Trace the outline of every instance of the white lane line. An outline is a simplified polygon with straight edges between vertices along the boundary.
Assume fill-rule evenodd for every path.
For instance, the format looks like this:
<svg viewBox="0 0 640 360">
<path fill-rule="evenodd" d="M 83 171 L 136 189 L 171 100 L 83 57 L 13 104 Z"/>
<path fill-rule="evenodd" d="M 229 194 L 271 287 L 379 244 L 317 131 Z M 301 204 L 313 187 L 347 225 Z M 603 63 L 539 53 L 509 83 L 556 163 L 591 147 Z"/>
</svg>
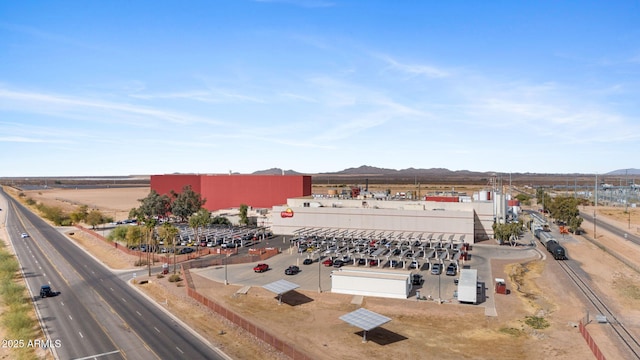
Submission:
<svg viewBox="0 0 640 360">
<path fill-rule="evenodd" d="M 128 302 L 123 298 L 121 298 L 123 302 L 127 303 L 125 302 Z"/>
<path fill-rule="evenodd" d="M 136 313 L 140 316 L 142 316 L 140 312 L 136 311 Z"/>
<path fill-rule="evenodd" d="M 109 289 L 113 292 L 115 290 L 112 288 Z"/>
<path fill-rule="evenodd" d="M 85 337 L 83 335 L 80 331 L 79 333 L 80 337 L 83 338 Z"/>
<path fill-rule="evenodd" d="M 72 316 L 70 315 L 67 316 L 71 319 L 69 320 L 73 320 Z"/>
<path fill-rule="evenodd" d="M 184 354 L 184 352 L 178 347 L 175 348 L 182 354 Z"/>
<path fill-rule="evenodd" d="M 60 301 L 62 302 L 60 302 L 62 306 L 64 306 L 64 302 Z"/>
<path fill-rule="evenodd" d="M 92 359 L 96 359 L 103 356 L 120 353 L 120 350 L 114 350 L 116 351 L 107 352 L 99 354 L 92 355 L 85 357 L 79 358 L 75 358 L 75 360 L 83 360 Z"/>
<path fill-rule="evenodd" d="M 154 325 L 154 329 L 159 333 L 160 333 L 160 330 L 156 327 Z"/>
</svg>

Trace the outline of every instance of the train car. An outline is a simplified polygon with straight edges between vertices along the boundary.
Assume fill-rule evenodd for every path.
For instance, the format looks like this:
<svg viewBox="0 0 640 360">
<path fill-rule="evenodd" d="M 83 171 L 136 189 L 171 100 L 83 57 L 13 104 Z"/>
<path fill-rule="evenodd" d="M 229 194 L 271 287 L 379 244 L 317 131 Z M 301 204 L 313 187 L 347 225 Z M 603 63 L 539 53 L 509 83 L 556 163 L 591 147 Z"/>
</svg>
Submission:
<svg viewBox="0 0 640 360">
<path fill-rule="evenodd" d="M 556 260 L 565 260 L 567 259 L 566 254 L 566 252 L 563 246 L 559 245 L 558 243 L 554 241 L 549 247 L 548 250 Z"/>
<path fill-rule="evenodd" d="M 553 235 L 550 233 L 542 231 L 540 231 L 539 236 L 539 240 L 544 247 L 547 248 L 547 243 L 550 241 L 556 241 Z"/>
<path fill-rule="evenodd" d="M 556 245 L 559 243 L 554 239 L 550 239 L 552 240 L 548 240 L 545 246 L 546 249 L 550 252 L 551 252 L 551 247 Z"/>
</svg>

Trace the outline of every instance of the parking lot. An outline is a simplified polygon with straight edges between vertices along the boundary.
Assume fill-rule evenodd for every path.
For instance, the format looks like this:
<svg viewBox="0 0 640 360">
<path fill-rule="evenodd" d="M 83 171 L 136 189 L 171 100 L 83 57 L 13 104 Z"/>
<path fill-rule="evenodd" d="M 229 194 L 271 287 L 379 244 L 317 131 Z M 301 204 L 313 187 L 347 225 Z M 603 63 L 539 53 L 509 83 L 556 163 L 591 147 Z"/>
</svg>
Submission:
<svg viewBox="0 0 640 360">
<path fill-rule="evenodd" d="M 299 290 L 327 292 L 331 290 L 331 272 L 340 270 L 343 266 L 356 267 L 375 267 L 389 271 L 402 270 L 409 270 L 409 266 L 416 259 L 419 263 L 418 268 L 410 270 L 421 275 L 424 281 L 421 285 L 414 285 L 409 298 L 414 300 L 419 290 L 421 298 L 432 299 L 441 299 L 445 302 L 456 302 L 457 280 L 459 276 L 459 269 L 468 268 L 478 269 L 478 282 L 483 284 L 487 296 L 477 305 L 485 307 L 486 315 L 496 315 L 493 293 L 494 278 L 491 272 L 490 259 L 512 259 L 533 258 L 541 256 L 533 247 L 509 247 L 494 245 L 457 246 L 455 242 L 448 243 L 422 240 L 419 245 L 414 241 L 408 245 L 407 240 L 395 239 L 384 243 L 380 241 L 377 245 L 387 248 L 386 244 L 390 244 L 386 253 L 375 258 L 371 240 L 357 240 L 354 247 L 350 241 L 341 251 L 344 239 L 329 240 L 315 237 L 311 242 L 319 242 L 317 247 L 310 251 L 299 244 L 306 243 L 311 239 L 304 237 L 286 238 L 278 236 L 262 242 L 256 246 L 281 248 L 280 254 L 263 262 L 269 265 L 269 270 L 257 274 L 253 269 L 258 263 L 225 265 L 191 270 L 198 274 L 217 282 L 240 286 L 263 286 L 272 282 L 283 279 L 290 281 L 300 286 Z M 323 264 L 327 259 L 344 259 L 345 255 L 350 258 L 347 264 L 336 267 Z M 285 275 L 285 269 L 292 265 L 298 266 L 302 271 L 294 275 Z M 432 274 L 433 264 L 443 264 L 442 272 L 438 275 Z M 454 263 L 457 267 L 455 275 L 446 275 L 447 266 Z M 399 255 L 393 255 L 393 248 L 404 248 Z M 464 248 L 467 249 L 465 256 L 454 256 Z M 420 254 L 421 250 L 423 255 L 407 258 L 406 253 Z M 305 265 L 304 259 L 312 259 L 311 264 Z M 366 259 L 364 265 L 359 265 L 359 259 Z M 392 268 L 394 259 L 399 264 Z M 441 258 L 436 254 L 444 254 L 448 256 Z M 405 252 L 405 261 L 400 257 Z M 370 260 L 379 260 L 375 265 Z"/>
</svg>

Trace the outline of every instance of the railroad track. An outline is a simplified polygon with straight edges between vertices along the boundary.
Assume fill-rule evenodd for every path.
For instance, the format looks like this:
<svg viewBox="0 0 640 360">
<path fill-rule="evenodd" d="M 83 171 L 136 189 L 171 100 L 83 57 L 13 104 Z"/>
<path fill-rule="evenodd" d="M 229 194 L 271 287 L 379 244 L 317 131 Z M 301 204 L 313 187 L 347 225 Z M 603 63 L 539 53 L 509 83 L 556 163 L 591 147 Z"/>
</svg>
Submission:
<svg viewBox="0 0 640 360">
<path fill-rule="evenodd" d="M 593 306 L 598 313 L 606 317 L 607 323 L 617 335 L 621 342 L 625 345 L 624 348 L 631 358 L 640 359 L 640 344 L 621 321 L 619 321 L 612 310 L 606 303 L 594 290 L 575 270 L 572 266 L 570 261 L 556 261 L 572 282 L 577 286 L 587 299 Z"/>
</svg>

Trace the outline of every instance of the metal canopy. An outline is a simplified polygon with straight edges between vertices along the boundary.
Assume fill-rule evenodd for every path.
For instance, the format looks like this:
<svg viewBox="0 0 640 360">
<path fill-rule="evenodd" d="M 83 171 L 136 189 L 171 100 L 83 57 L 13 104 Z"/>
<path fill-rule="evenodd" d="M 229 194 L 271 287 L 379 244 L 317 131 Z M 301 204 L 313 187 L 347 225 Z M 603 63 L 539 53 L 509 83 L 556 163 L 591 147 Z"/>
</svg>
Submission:
<svg viewBox="0 0 640 360">
<path fill-rule="evenodd" d="M 294 283 L 284 280 L 280 280 L 264 285 L 263 288 L 278 295 L 278 304 L 281 304 L 282 295 L 288 292 L 296 289 L 300 287 L 300 286 Z"/>
<path fill-rule="evenodd" d="M 265 285 L 262 287 L 278 295 L 281 295 L 292 290 L 294 290 L 300 287 L 300 286 L 294 283 L 284 280 L 279 280 Z"/>
<path fill-rule="evenodd" d="M 365 331 L 369 331 L 386 323 L 392 320 L 391 319 L 382 315 L 376 313 L 363 308 L 361 308 L 350 313 L 344 315 L 339 318 L 351 325 L 361 328 Z"/>
</svg>

